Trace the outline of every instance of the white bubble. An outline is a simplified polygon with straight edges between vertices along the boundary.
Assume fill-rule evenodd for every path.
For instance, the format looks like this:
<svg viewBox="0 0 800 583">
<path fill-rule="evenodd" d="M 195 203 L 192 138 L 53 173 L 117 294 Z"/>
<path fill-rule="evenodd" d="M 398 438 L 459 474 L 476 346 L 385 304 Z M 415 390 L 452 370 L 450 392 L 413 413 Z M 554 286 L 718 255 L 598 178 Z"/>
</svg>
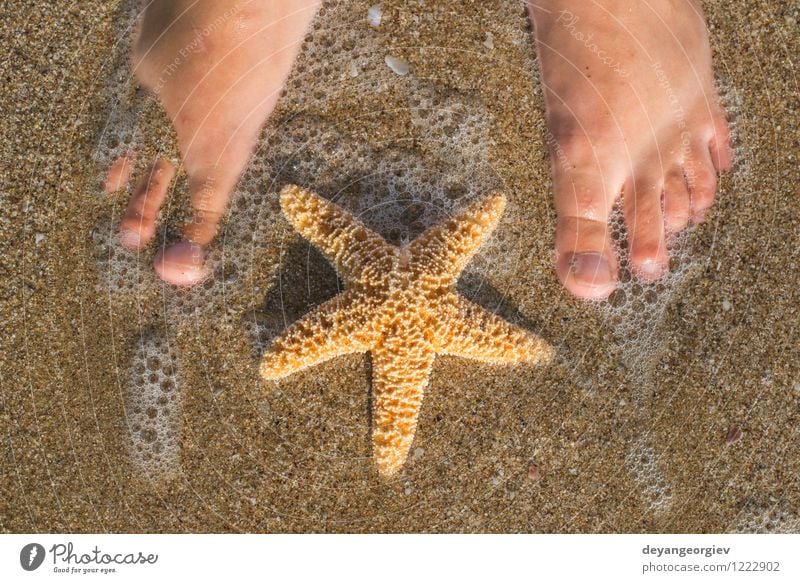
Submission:
<svg viewBox="0 0 800 583">
<path fill-rule="evenodd" d="M 133 464 L 142 474 L 150 479 L 158 481 L 174 476 L 180 467 L 181 403 L 178 365 L 174 349 L 167 340 L 154 331 L 149 331 L 140 340 L 130 365 L 126 395 L 125 412 L 131 440 L 130 454 Z"/>
<path fill-rule="evenodd" d="M 790 511 L 784 501 L 770 497 L 770 500 L 757 501 L 752 499 L 747 501 L 743 508 L 735 518 L 728 529 L 728 533 L 751 534 L 800 534 L 800 517 Z"/>
<path fill-rule="evenodd" d="M 641 437 L 631 445 L 625 459 L 625 465 L 638 488 L 640 497 L 644 505 L 654 512 L 664 512 L 670 509 L 673 495 L 671 486 L 666 479 L 660 466 L 659 459 L 653 446 L 647 437 Z"/>
</svg>

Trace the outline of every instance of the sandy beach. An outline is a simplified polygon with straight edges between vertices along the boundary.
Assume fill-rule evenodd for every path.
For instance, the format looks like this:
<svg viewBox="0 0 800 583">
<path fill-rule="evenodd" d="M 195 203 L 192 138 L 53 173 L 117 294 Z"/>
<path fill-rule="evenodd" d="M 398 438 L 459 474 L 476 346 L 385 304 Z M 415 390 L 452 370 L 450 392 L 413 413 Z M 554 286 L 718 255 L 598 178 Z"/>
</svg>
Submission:
<svg viewBox="0 0 800 583">
<path fill-rule="evenodd" d="M 151 269 L 154 248 L 137 255 L 114 247 L 112 230 L 125 206 L 125 194 L 105 195 L 100 184 L 106 163 L 126 148 L 178 158 L 174 137 L 156 102 L 132 84 L 126 62 L 132 5 L 91 0 L 42 3 L 10 1 L 0 7 L 3 57 L 0 61 L 0 339 L 0 532 L 800 532 L 800 164 L 800 91 L 797 70 L 800 10 L 796 2 L 712 0 L 705 3 L 720 88 L 734 129 L 736 168 L 721 179 L 717 202 L 705 223 L 678 242 L 667 280 L 647 287 L 627 280 L 608 303 L 585 303 L 568 295 L 558 282 L 551 260 L 555 225 L 541 87 L 525 9 L 515 0 L 444 2 L 383 1 L 380 27 L 366 21 L 370 2 L 332 1 L 323 5 L 213 250 L 214 277 L 199 289 L 180 292 L 161 283 Z M 291 182 L 336 200 L 395 245 L 411 239 L 449 213 L 491 191 L 503 191 L 508 206 L 491 241 L 472 262 L 457 286 L 464 296 L 551 341 L 559 355 L 550 366 L 492 366 L 449 357 L 437 357 L 407 464 L 388 481 L 375 471 L 371 450 L 369 360 L 363 354 L 342 357 L 274 383 L 258 375 L 259 357 L 272 336 L 341 289 L 335 270 L 281 215 L 276 194 Z M 185 176 L 181 172 L 162 220 L 161 242 L 175 240 L 188 203 Z"/>
</svg>

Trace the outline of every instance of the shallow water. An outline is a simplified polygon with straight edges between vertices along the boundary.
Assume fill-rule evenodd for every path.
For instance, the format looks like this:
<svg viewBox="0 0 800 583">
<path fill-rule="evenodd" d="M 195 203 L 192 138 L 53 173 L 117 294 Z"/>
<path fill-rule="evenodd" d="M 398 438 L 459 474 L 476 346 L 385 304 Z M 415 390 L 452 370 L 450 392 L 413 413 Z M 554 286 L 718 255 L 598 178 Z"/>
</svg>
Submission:
<svg viewBox="0 0 800 583">
<path fill-rule="evenodd" d="M 632 277 L 609 303 L 586 305 L 561 291 L 551 265 L 553 218 L 540 92 L 524 14 L 516 1 L 495 1 L 464 6 L 462 15 L 420 4 L 384 3 L 380 28 L 368 24 L 366 3 L 332 2 L 319 17 L 253 162 L 234 197 L 231 215 L 213 252 L 214 278 L 200 289 L 179 292 L 161 285 L 150 269 L 154 249 L 133 255 L 111 241 L 126 198 L 101 194 L 103 166 L 128 148 L 177 157 L 172 136 L 155 103 L 129 83 L 125 53 L 131 10 L 90 3 L 36 8 L 26 19 L 48 33 L 21 44 L 40 72 L 43 93 L 31 92 L 15 70 L 3 101 L 9 121 L 31 130 L 4 143 L 4 160 L 16 160 L 2 220 L 3 290 L 2 412 L 5 438 L 0 521 L 5 530 L 219 531 L 724 531 L 797 530 L 800 373 L 796 337 L 798 218 L 795 201 L 798 106 L 790 58 L 797 50 L 790 8 L 717 1 L 708 5 L 718 69 L 736 128 L 737 168 L 721 182 L 719 203 L 709 220 L 678 243 L 671 277 L 655 286 L 640 286 Z M 542 334 L 560 349 L 553 366 L 496 368 L 451 358 L 438 358 L 410 458 L 400 475 L 388 483 L 377 478 L 370 452 L 368 359 L 348 356 L 273 384 L 257 378 L 258 355 L 273 335 L 340 289 L 334 269 L 280 217 L 276 193 L 289 181 L 314 189 L 356 213 L 394 244 L 401 244 L 469 201 L 497 188 L 508 194 L 509 206 L 496 234 L 469 267 L 458 288 L 472 300 Z M 186 186 L 180 177 L 166 207 L 160 241 L 173 240 L 185 212 Z M 159 404 L 160 372 L 167 366 L 173 400 Z M 386 63 L 387 56 L 408 60 L 410 73 L 398 76 Z M 741 440 L 726 444 L 730 428 L 742 428 Z"/>
</svg>

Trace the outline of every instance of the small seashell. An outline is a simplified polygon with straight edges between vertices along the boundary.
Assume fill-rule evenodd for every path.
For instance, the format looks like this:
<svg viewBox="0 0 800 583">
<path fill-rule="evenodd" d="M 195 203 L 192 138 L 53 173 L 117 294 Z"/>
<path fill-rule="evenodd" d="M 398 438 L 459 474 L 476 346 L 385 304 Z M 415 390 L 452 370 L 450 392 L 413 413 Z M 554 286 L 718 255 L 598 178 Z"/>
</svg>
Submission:
<svg viewBox="0 0 800 583">
<path fill-rule="evenodd" d="M 737 442 L 741 439 L 743 434 L 741 428 L 733 426 L 735 427 L 731 427 L 726 436 L 726 444 L 731 445 Z"/>
<path fill-rule="evenodd" d="M 379 5 L 373 5 L 368 9 L 368 13 L 367 18 L 370 25 L 375 28 L 379 27 L 381 23 L 382 17 L 382 11 Z"/>
<path fill-rule="evenodd" d="M 394 72 L 399 75 L 403 76 L 409 73 L 410 67 L 409 63 L 403 59 L 387 55 L 385 58 L 385 62 L 388 67 Z"/>
</svg>

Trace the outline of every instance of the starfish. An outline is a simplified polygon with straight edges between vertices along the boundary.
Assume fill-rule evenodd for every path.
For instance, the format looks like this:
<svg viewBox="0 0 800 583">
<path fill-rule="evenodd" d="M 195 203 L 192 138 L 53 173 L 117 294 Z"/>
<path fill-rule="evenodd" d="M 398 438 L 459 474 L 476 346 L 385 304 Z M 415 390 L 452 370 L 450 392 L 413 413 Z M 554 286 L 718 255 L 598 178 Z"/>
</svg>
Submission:
<svg viewBox="0 0 800 583">
<path fill-rule="evenodd" d="M 391 245 L 349 213 L 328 200 L 296 186 L 286 186 L 279 195 L 282 211 L 297 231 L 318 248 L 334 264 L 345 284 L 345 290 L 284 330 L 266 350 L 260 368 L 263 379 L 276 380 L 341 355 L 370 352 L 372 364 L 373 420 L 372 436 L 374 456 L 380 475 L 391 476 L 403 465 L 413 440 L 423 397 L 436 354 L 451 355 L 494 364 L 549 361 L 553 354 L 552 346 L 537 336 L 513 325 L 462 297 L 455 288 L 459 275 L 497 224 L 505 205 L 505 197 L 498 193 L 472 204 L 401 248 Z"/>
</svg>

